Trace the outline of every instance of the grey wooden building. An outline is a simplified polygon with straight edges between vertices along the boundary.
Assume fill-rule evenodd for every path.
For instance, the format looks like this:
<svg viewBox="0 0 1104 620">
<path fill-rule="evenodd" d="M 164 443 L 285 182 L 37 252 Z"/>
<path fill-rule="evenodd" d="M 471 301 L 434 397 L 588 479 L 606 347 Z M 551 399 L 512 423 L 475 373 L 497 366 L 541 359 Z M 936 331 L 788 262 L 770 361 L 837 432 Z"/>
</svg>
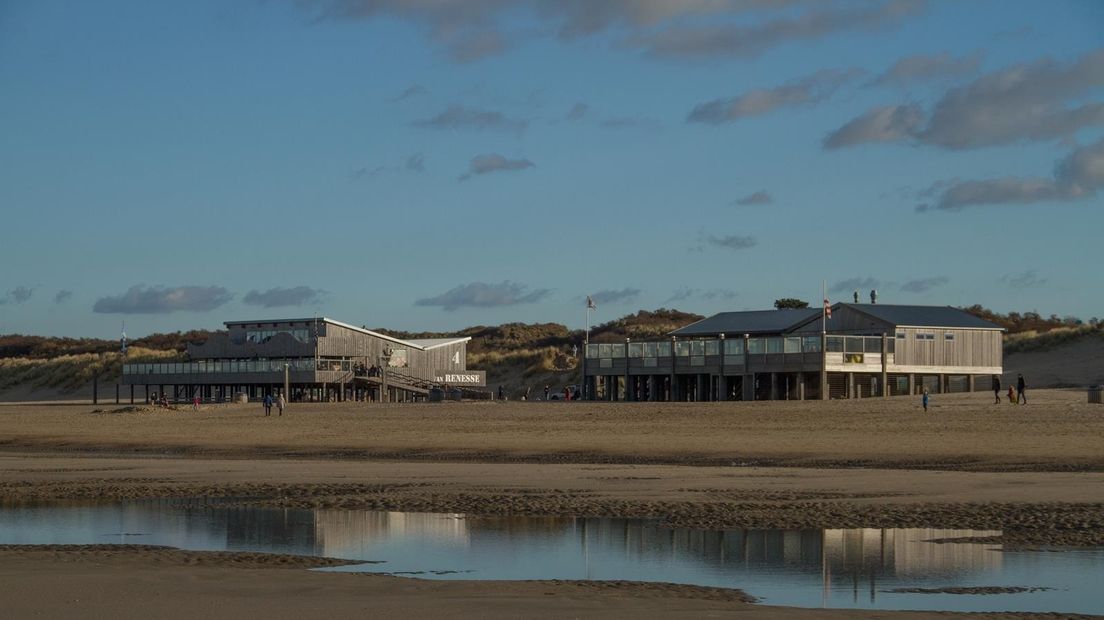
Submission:
<svg viewBox="0 0 1104 620">
<path fill-rule="evenodd" d="M 589 344 L 585 352 L 585 394 L 598 400 L 667 400 L 690 401 L 856 398 L 916 394 L 926 389 L 933 393 L 962 392 L 989 388 L 992 376 L 1002 374 L 1002 328 L 954 307 L 838 303 L 832 306 L 831 318 L 823 322 L 821 309 L 792 309 L 720 313 L 674 331 L 663 340 Z"/>
<path fill-rule="evenodd" d="M 426 395 L 431 387 L 476 387 L 485 385 L 485 373 L 466 369 L 466 348 L 470 338 L 404 340 L 323 317 L 296 319 L 260 320 L 225 322 L 226 331 L 216 333 L 204 343 L 188 346 L 186 362 L 124 364 L 122 384 L 144 386 L 148 398 L 149 391 L 187 399 L 197 395 L 204 399 L 223 400 L 242 393 L 254 398 L 286 391 L 292 401 L 365 400 L 407 400 Z"/>
</svg>

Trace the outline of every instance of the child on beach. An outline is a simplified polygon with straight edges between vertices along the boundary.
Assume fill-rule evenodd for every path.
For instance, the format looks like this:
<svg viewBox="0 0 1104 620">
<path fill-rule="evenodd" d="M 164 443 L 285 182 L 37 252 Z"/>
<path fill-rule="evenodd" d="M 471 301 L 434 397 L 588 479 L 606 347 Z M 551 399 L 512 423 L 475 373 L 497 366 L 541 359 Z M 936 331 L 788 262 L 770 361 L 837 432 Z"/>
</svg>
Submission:
<svg viewBox="0 0 1104 620">
<path fill-rule="evenodd" d="M 928 411 L 929 397 L 929 391 L 925 388 L 923 392 L 922 399 L 922 403 L 924 411 L 926 412 Z"/>
</svg>

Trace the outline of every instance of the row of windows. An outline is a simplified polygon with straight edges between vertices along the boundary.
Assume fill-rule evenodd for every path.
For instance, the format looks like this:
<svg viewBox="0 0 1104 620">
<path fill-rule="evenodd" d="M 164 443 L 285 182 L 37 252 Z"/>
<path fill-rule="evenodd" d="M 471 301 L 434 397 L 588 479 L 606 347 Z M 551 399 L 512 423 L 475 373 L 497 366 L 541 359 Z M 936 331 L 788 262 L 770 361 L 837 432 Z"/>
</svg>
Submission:
<svg viewBox="0 0 1104 620">
<path fill-rule="evenodd" d="M 277 334 L 284 333 L 290 334 L 292 337 L 301 342 L 306 343 L 310 342 L 310 330 L 306 329 L 277 329 L 273 330 L 248 330 L 246 334 L 246 341 L 252 343 L 261 343 L 266 342 Z"/>
<path fill-rule="evenodd" d="M 916 340 L 921 340 L 932 341 L 936 339 L 936 335 L 931 332 L 918 332 L 914 335 Z M 956 335 L 952 332 L 944 332 L 944 341 L 953 341 Z M 906 332 L 896 332 L 896 339 L 902 340 L 906 339 Z"/>
<path fill-rule="evenodd" d="M 587 346 L 586 356 L 591 359 L 641 358 L 648 359 L 670 357 L 673 343 L 660 341 L 632 343 L 592 344 Z M 747 353 L 751 355 L 821 353 L 821 336 L 793 336 L 788 337 L 752 338 L 747 340 Z M 728 358 L 734 359 L 744 355 L 745 340 L 741 339 L 723 340 L 690 340 L 674 342 L 674 353 L 676 357 L 697 358 L 707 356 L 719 356 L 723 353 Z M 855 336 L 828 336 L 827 343 L 829 352 L 866 353 L 882 353 L 882 340 L 880 336 L 869 337 Z M 895 349 L 894 343 L 891 339 L 886 345 L 890 353 Z"/>
<path fill-rule="evenodd" d="M 352 361 L 346 360 L 306 358 L 302 359 L 226 360 L 205 360 L 190 362 L 144 364 L 124 364 L 123 375 L 165 374 L 241 373 L 262 372 L 283 372 L 286 364 L 290 371 L 313 371 L 317 370 L 348 371 L 352 370 Z"/>
</svg>

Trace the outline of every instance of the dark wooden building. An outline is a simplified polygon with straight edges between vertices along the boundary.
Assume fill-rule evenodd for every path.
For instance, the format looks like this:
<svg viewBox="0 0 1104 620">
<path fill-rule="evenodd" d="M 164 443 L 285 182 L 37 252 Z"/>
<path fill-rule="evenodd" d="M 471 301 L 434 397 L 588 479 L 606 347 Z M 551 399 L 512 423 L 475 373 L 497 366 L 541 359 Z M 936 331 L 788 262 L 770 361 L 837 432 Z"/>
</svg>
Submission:
<svg viewBox="0 0 1104 620">
<path fill-rule="evenodd" d="M 466 369 L 466 349 L 469 338 L 421 340 L 404 340 L 323 317 L 313 318 L 226 322 L 227 331 L 217 333 L 204 343 L 187 347 L 188 361 L 171 363 L 124 364 L 122 384 L 145 386 L 147 395 L 151 389 L 174 398 L 190 398 L 197 395 L 205 399 L 221 400 L 243 393 L 252 398 L 286 391 L 292 400 L 405 400 L 424 396 L 431 387 L 476 387 L 485 385 L 485 373 Z"/>
<path fill-rule="evenodd" d="M 670 333 L 665 340 L 587 345 L 584 381 L 588 397 L 603 400 L 671 400 L 690 401 L 858 398 L 922 393 L 925 388 L 934 393 L 972 391 L 982 386 L 988 389 L 991 377 L 1002 373 L 1002 328 L 954 307 L 838 303 L 832 307 L 832 318 L 823 322 L 821 309 L 792 309 L 720 313 Z"/>
</svg>

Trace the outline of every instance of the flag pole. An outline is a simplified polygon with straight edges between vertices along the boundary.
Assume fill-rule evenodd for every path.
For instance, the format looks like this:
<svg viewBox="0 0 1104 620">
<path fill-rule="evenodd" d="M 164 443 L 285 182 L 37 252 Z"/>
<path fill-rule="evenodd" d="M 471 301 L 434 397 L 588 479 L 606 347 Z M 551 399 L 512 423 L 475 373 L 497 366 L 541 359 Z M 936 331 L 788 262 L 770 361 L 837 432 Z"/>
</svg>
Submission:
<svg viewBox="0 0 1104 620">
<path fill-rule="evenodd" d="M 827 373 L 827 346 L 826 323 L 828 305 L 828 301 L 826 289 L 826 280 L 822 280 L 822 323 L 821 346 L 820 392 L 820 396 L 821 400 L 828 400 L 829 396 L 828 378 Z"/>
</svg>

